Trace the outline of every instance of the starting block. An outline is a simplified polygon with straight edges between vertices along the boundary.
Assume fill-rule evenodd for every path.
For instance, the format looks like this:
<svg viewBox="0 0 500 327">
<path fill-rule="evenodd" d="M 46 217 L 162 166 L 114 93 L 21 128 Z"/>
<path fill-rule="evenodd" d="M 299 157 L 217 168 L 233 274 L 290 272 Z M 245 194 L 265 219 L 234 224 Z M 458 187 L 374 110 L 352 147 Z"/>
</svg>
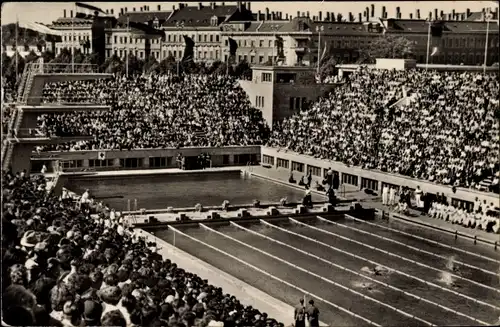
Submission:
<svg viewBox="0 0 500 327">
<path fill-rule="evenodd" d="M 279 212 L 277 208 L 273 206 L 271 207 L 269 207 L 266 211 L 266 213 L 268 216 L 279 215 Z"/>
<path fill-rule="evenodd" d="M 247 210 L 245 209 L 239 209 L 237 213 L 237 217 L 245 217 L 249 216 L 249 214 Z"/>
<path fill-rule="evenodd" d="M 334 211 L 334 207 L 329 203 L 325 203 L 327 204 L 324 204 L 322 208 L 322 212 L 332 212 Z"/>
<path fill-rule="evenodd" d="M 219 213 L 216 211 L 210 210 L 212 211 L 209 211 L 207 215 L 207 219 L 219 219 L 220 217 Z"/>
<path fill-rule="evenodd" d="M 307 210 L 305 206 L 303 205 L 298 205 L 294 211 L 295 214 L 302 214 L 307 212 Z"/>
</svg>

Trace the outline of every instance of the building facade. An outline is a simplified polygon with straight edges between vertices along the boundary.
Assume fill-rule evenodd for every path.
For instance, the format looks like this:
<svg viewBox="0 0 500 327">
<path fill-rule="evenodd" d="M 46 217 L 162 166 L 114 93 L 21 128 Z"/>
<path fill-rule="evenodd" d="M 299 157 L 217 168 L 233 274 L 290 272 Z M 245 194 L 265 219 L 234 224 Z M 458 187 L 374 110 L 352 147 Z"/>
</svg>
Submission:
<svg viewBox="0 0 500 327">
<path fill-rule="evenodd" d="M 152 56 L 159 61 L 171 57 L 179 60 L 183 58 L 185 43 L 184 36 L 189 37 L 194 43 L 194 61 L 210 63 L 217 61 L 227 62 L 229 58 L 229 38 L 235 40 L 238 46 L 235 59 L 236 63 L 244 61 L 256 65 L 315 66 L 324 52 L 341 63 L 354 63 L 359 59 L 361 51 L 377 38 L 386 35 L 402 36 L 415 43 L 415 56 L 418 63 L 426 63 L 429 26 L 426 19 L 421 19 L 419 10 L 404 20 L 398 7 L 394 18 L 390 18 L 384 7 L 378 16 L 373 5 L 356 17 L 351 13 L 345 18 L 332 12 L 320 13 L 311 17 L 309 12 L 297 13 L 296 17 L 268 11 L 253 13 L 249 3 L 239 2 L 235 5 L 218 4 L 213 2 L 208 5 L 199 4 L 195 6 L 180 3 L 167 12 L 158 5 L 153 12 L 147 5 L 137 9 L 121 8 L 115 23 L 105 29 L 105 54 L 107 58 L 114 55 L 124 58 L 128 52 L 142 59 Z M 437 10 L 429 13 L 431 24 L 430 51 L 435 52 L 428 62 L 435 64 L 459 64 L 472 65 L 483 64 L 486 44 L 486 37 L 488 33 L 488 66 L 498 61 L 498 7 L 488 18 L 486 9 L 479 13 L 470 12 L 446 14 Z M 72 13 L 70 18 L 63 17 L 54 22 L 53 27 L 64 31 L 62 42 L 56 45 L 56 52 L 63 48 L 74 46 L 84 51 L 85 41 L 92 41 L 92 21 L 72 18 Z M 132 39 L 127 23 L 132 21 L 149 25 L 165 32 L 163 39 Z"/>
</svg>

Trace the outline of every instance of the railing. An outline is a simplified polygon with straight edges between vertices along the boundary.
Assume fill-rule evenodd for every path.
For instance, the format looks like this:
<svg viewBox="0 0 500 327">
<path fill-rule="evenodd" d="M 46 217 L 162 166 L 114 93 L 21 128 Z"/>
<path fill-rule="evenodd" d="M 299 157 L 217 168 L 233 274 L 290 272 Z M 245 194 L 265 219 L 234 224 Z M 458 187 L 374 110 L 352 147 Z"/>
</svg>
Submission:
<svg viewBox="0 0 500 327">
<path fill-rule="evenodd" d="M 6 152 L 2 161 L 2 169 L 4 170 L 8 170 L 13 153 L 14 149 L 14 145 L 11 143 L 7 141 L 8 142 L 6 148 L 7 146 L 7 148 Z"/>
<path fill-rule="evenodd" d="M 21 101 L 23 92 L 24 92 L 26 80 L 27 79 L 28 69 L 29 65 L 25 65 L 20 83 L 19 82 L 18 94 L 17 92 L 18 102 L 20 102 Z"/>
<path fill-rule="evenodd" d="M 96 98 L 95 94 L 90 94 L 86 96 L 71 95 L 54 97 L 50 96 L 32 96 L 27 98 L 30 100 L 40 100 L 41 105 L 90 105 L 94 106 L 105 105 L 97 102 L 100 100 Z"/>
<path fill-rule="evenodd" d="M 46 74 L 62 74 L 83 73 L 100 73 L 98 65 L 88 64 L 82 64 L 60 63 L 44 63 L 43 65 L 39 65 L 39 73 Z"/>
</svg>

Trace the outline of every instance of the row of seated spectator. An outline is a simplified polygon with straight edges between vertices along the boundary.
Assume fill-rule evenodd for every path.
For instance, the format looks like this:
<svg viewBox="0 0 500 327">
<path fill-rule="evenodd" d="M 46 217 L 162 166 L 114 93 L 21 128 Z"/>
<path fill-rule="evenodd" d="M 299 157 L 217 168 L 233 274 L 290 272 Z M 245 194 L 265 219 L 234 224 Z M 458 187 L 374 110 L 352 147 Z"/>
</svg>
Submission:
<svg viewBox="0 0 500 327">
<path fill-rule="evenodd" d="M 310 108 L 304 110 L 276 125 L 268 145 L 318 157 L 342 162 L 349 165 L 389 172 L 453 186 L 468 187 L 498 192 L 500 164 L 498 159 L 499 143 L 498 134 L 500 117 L 498 109 L 499 84 L 497 75 L 487 75 L 471 73 L 441 73 L 417 70 L 399 71 L 362 69 L 352 74 L 346 84 L 337 88 L 326 98 L 321 99 Z M 399 101 L 403 85 L 406 90 L 406 101 Z"/>
<path fill-rule="evenodd" d="M 61 199 L 46 190 L 47 183 L 42 176 L 30 177 L 23 173 L 14 174 L 2 172 L 2 314 L 2 326 L 174 326 L 178 327 L 205 326 L 283 326 L 254 308 L 243 306 L 235 297 L 224 293 L 196 275 L 179 268 L 176 264 L 167 259 L 163 260 L 154 242 L 141 237 L 121 222 L 118 215 L 106 209 L 98 214 L 91 213 L 87 205 L 77 206 L 65 196 Z"/>
<path fill-rule="evenodd" d="M 103 112 L 83 112 L 40 116 L 39 123 L 42 132 L 54 136 L 70 136 L 80 134 L 95 136 L 92 141 L 57 146 L 56 150 L 123 149 L 148 148 L 170 148 L 194 146 L 259 145 L 268 138 L 269 130 L 260 112 L 252 107 L 246 95 L 234 78 L 217 75 L 188 75 L 181 78 L 174 76 L 155 76 L 148 77 L 117 78 L 110 80 L 56 83 L 46 85 L 43 91 L 43 102 L 87 102 L 110 105 L 112 110 Z"/>
</svg>

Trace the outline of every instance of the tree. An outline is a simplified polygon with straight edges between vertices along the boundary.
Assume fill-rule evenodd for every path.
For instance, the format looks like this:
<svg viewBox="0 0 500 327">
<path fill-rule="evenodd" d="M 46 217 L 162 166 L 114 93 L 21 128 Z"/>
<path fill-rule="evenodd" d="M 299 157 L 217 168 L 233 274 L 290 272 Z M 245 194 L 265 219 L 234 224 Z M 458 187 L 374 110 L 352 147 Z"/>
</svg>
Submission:
<svg viewBox="0 0 500 327">
<path fill-rule="evenodd" d="M 145 61 L 138 58 L 137 56 L 129 54 L 128 57 L 128 71 L 129 75 L 134 75 L 141 74 L 144 68 L 145 62 Z"/>
<path fill-rule="evenodd" d="M 360 58 L 357 63 L 369 64 L 374 63 L 376 58 L 406 59 L 410 58 L 414 58 L 415 47 L 415 43 L 403 37 L 388 35 L 390 36 L 383 36 L 372 42 L 368 48 L 360 50 Z"/>
<path fill-rule="evenodd" d="M 336 59 L 334 57 L 330 56 L 331 57 L 326 57 L 320 62 L 319 75 L 320 80 L 323 81 L 328 77 L 334 76 L 337 75 L 337 67 L 336 67 L 338 63 Z"/>
<path fill-rule="evenodd" d="M 122 61 L 115 53 L 114 55 L 110 57 L 105 61 L 101 67 L 101 71 L 108 73 L 116 74 L 117 73 L 123 73 L 124 71 L 124 66 Z"/>
<path fill-rule="evenodd" d="M 242 79 L 251 80 L 252 78 L 252 71 L 247 61 L 243 60 L 238 63 L 234 69 L 234 75 Z"/>
<path fill-rule="evenodd" d="M 151 55 L 150 55 L 144 64 L 143 68 L 143 72 L 147 74 L 150 74 L 159 70 L 159 64 L 155 57 Z"/>
<path fill-rule="evenodd" d="M 26 63 L 29 63 L 34 61 L 39 57 L 32 49 L 27 56 L 25 58 Z"/>
</svg>

